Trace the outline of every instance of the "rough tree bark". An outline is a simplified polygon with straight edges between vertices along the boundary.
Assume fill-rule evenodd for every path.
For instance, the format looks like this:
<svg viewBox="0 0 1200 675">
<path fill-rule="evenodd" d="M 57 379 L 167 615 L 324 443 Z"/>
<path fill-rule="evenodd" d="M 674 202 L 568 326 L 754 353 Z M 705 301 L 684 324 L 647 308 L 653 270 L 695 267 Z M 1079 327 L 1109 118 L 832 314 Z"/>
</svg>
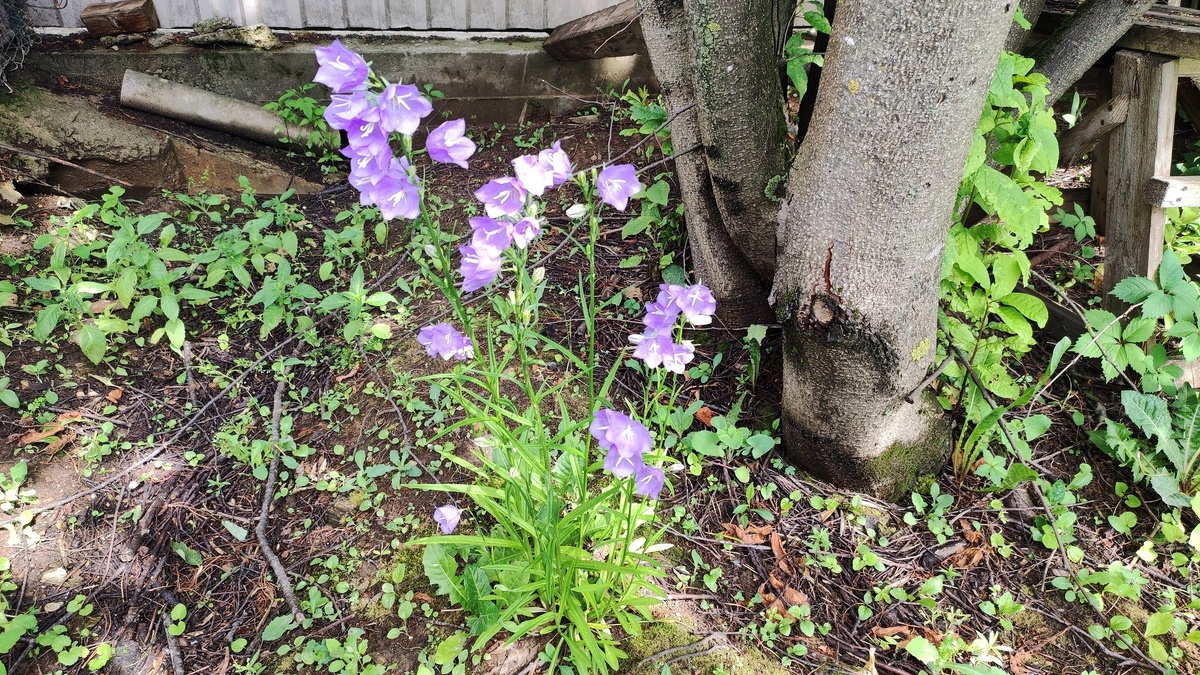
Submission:
<svg viewBox="0 0 1200 675">
<path fill-rule="evenodd" d="M 1107 52 L 1153 4 L 1153 0 L 1086 0 L 1052 35 L 1028 54 L 1037 62 L 1036 70 L 1050 78 L 1048 102 L 1055 101 Z"/>
<path fill-rule="evenodd" d="M 774 318 L 765 298 L 774 272 L 776 256 L 776 216 L 787 173 L 788 146 L 776 59 L 786 34 L 793 3 L 789 0 L 750 0 L 746 2 L 705 2 L 697 0 L 644 0 L 640 3 L 642 28 L 670 114 L 680 114 L 670 128 L 676 153 L 689 152 L 675 161 L 685 202 L 689 237 L 700 278 L 711 287 L 718 301 L 718 315 L 727 326 L 737 327 Z"/>
<path fill-rule="evenodd" d="M 903 0 L 883 3 L 866 0 L 841 0 L 838 7 L 812 126 L 795 160 L 780 226 L 781 253 L 772 298 L 785 333 L 783 432 L 785 448 L 805 469 L 839 484 L 897 498 L 918 474 L 938 468 L 948 445 L 948 431 L 938 404 L 919 392 L 911 405 L 904 400 L 927 375 L 935 350 L 937 298 L 943 248 L 971 138 L 1016 4 L 981 0 Z"/>
<path fill-rule="evenodd" d="M 675 170 L 684 200 L 689 244 L 697 274 L 712 290 L 717 300 L 718 317 L 726 326 L 739 326 L 772 321 L 773 313 L 766 301 L 770 280 L 761 278 L 735 244 L 730 232 L 725 226 L 715 200 L 699 119 L 701 112 L 696 101 L 693 76 L 691 36 L 681 3 L 662 2 L 642 10 L 641 25 L 648 49 L 654 56 L 654 68 L 668 112 L 674 117 L 671 127 L 672 144 L 676 151 Z"/>
</svg>

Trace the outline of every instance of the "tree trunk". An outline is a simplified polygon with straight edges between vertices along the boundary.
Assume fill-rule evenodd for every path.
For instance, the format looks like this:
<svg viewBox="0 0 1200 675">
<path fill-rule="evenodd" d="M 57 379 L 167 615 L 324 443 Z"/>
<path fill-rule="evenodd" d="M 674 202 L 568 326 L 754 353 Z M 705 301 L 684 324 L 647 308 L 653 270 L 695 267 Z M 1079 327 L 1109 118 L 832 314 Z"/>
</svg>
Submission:
<svg viewBox="0 0 1200 675">
<path fill-rule="evenodd" d="M 1023 16 L 1032 27 L 1028 30 L 1014 22 L 1010 27 L 1008 36 L 1003 50 L 1018 53 L 1023 52 L 1025 45 L 1045 6 L 1045 0 L 1020 0 L 1019 6 Z"/>
<path fill-rule="evenodd" d="M 784 329 L 783 437 L 788 453 L 804 468 L 838 484 L 897 499 L 919 474 L 938 469 L 948 445 L 949 432 L 938 404 L 920 391 L 912 404 L 904 401 L 929 372 L 935 350 L 937 302 L 943 248 L 971 139 L 1015 6 L 987 0 L 894 1 L 840 0 L 813 122 L 794 164 L 780 225 L 780 259 L 771 298 Z"/>
<path fill-rule="evenodd" d="M 715 293 L 720 318 L 731 327 L 766 321 L 773 317 L 765 298 L 775 268 L 778 203 L 784 191 L 788 150 L 777 65 L 783 20 L 791 13 L 791 0 L 754 0 L 738 3 L 713 3 L 696 0 L 641 0 L 642 28 L 670 115 L 678 115 L 671 127 L 673 146 L 678 154 L 676 168 L 682 190 L 689 235 L 699 276 Z"/>
<path fill-rule="evenodd" d="M 1029 55 L 1037 64 L 1035 69 L 1050 78 L 1048 102 L 1053 103 L 1083 76 L 1129 29 L 1153 4 L 1153 0 L 1085 0 L 1078 10 L 1061 25 L 1050 38 L 1038 45 Z"/>
<path fill-rule="evenodd" d="M 772 321 L 773 313 L 766 301 L 768 282 L 760 277 L 735 245 L 724 224 L 716 204 L 698 120 L 701 112 L 696 103 L 694 90 L 691 40 L 681 3 L 666 2 L 643 8 L 641 22 L 642 29 L 668 113 L 674 119 L 671 125 L 672 144 L 677 153 L 675 169 L 684 203 L 689 243 L 697 275 L 712 290 L 717 301 L 717 316 L 726 326 L 741 326 Z"/>
</svg>

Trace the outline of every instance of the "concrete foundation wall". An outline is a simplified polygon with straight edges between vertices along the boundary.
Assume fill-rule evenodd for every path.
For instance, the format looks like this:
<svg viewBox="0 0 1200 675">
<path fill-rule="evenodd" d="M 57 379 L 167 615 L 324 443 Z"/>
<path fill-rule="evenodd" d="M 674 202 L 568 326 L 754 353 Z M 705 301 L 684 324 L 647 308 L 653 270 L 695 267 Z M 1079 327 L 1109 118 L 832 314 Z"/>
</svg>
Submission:
<svg viewBox="0 0 1200 675">
<path fill-rule="evenodd" d="M 487 120 L 513 121 L 545 113 L 557 114 L 583 108 L 598 97 L 597 89 L 606 90 L 628 80 L 631 87 L 655 86 L 647 58 L 635 56 L 571 63 L 558 62 L 541 50 L 541 40 L 527 37 L 504 40 L 407 38 L 386 40 L 341 35 L 342 43 L 362 54 L 379 74 L 393 82 L 430 83 L 445 94 L 448 101 L 438 106 L 458 114 Z M 26 65 L 89 87 L 118 93 L 125 70 L 131 69 L 258 104 L 273 100 L 285 91 L 311 82 L 317 68 L 312 43 L 286 45 L 270 52 L 238 47 L 202 48 L 173 45 L 150 51 L 118 50 L 103 48 L 81 51 L 30 53 Z M 328 93 L 320 86 L 311 93 L 318 98 Z"/>
</svg>

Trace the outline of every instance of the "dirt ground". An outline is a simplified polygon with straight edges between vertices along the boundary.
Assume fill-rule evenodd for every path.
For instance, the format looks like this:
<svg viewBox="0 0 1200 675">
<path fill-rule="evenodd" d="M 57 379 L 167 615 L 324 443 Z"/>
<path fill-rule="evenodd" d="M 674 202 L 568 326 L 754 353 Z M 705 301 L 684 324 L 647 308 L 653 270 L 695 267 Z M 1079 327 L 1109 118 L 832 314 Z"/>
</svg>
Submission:
<svg viewBox="0 0 1200 675">
<path fill-rule="evenodd" d="M 7 526 L 12 536 L 0 552 L 12 562 L 8 614 L 35 609 L 42 633 L 62 625 L 75 644 L 115 648 L 106 672 L 291 673 L 298 653 L 279 654 L 297 636 L 341 638 L 359 628 L 375 661 L 400 673 L 417 671 L 444 640 L 464 625 L 463 613 L 436 596 L 422 573 L 420 551 L 405 542 L 432 532 L 437 495 L 403 487 L 411 479 L 452 481 L 456 475 L 427 439 L 455 411 L 418 379 L 435 368 L 414 339 L 417 330 L 444 317 L 445 307 L 417 272 L 404 223 L 391 223 L 381 244 L 367 228 L 364 245 L 331 272 L 342 283 L 359 263 L 371 284 L 399 296 L 390 338 L 356 347 L 342 339 L 338 320 L 326 320 L 300 340 L 281 327 L 263 336 L 234 296 L 185 310 L 189 333 L 184 351 L 149 341 L 153 320 L 97 367 L 66 339 L 34 340 L 29 333 L 43 296 L 0 307 L 4 368 L 21 407 L 0 406 L 0 469 L 26 462 L 28 497 L 9 497 L 10 509 L 40 511 L 29 527 Z M 1011 673 L 1145 672 L 1142 658 L 1110 650 L 1089 634 L 1090 609 L 1049 586 L 1057 555 L 1029 537 L 1039 509 L 1028 493 L 989 494 L 973 477 L 961 486 L 949 472 L 938 477 L 943 503 L 935 533 L 931 518 L 904 520 L 912 504 L 892 505 L 844 493 L 804 477 L 777 449 L 761 457 L 707 463 L 700 474 L 678 473 L 660 511 L 669 515 L 668 598 L 644 638 L 626 641 L 628 672 L 808 672 L 917 673 L 922 666 L 899 646 L 912 639 L 993 639 L 998 662 Z M 1077 544 L 1094 566 L 1130 559 L 1158 521 L 1142 516 L 1127 537 L 1107 523 L 1131 494 L 1151 503 L 1128 475 L 1088 443 L 1084 431 L 1097 423 L 1114 394 L 1094 373 L 1076 369 L 1035 412 L 1063 421 L 1035 448 L 1039 470 L 1067 481 L 1088 463 L 1096 479 L 1082 490 Z M 598 96 L 594 112 L 578 117 L 474 128 L 480 148 L 468 171 L 442 165 L 429 166 L 426 180 L 447 208 L 439 215 L 445 230 L 463 232 L 475 188 L 507 171 L 510 157 L 560 141 L 579 167 L 617 157 L 639 140 L 612 101 Z M 687 379 L 679 402 L 702 401 L 693 429 L 742 401 L 741 425 L 771 430 L 780 397 L 779 327 L 768 325 L 755 378 L 744 334 L 717 326 L 695 331 L 699 363 L 720 363 Z M 690 269 L 678 232 L 648 231 L 622 238 L 628 217 L 607 219 L 598 255 L 598 296 L 608 300 L 596 335 L 606 361 L 615 364 L 662 277 L 662 257 Z M 327 232 L 342 232 L 357 196 L 338 175 L 325 176 L 309 162 L 222 136 L 119 110 L 103 97 L 97 105 L 108 114 L 181 135 L 215 153 L 228 146 L 326 188 L 291 200 L 300 247 L 296 267 L 318 288 Z M 267 519 L 266 536 L 291 578 L 311 625 L 273 641 L 263 631 L 288 608 L 253 531 L 262 513 L 263 482 L 245 458 L 270 434 L 277 377 L 270 366 L 282 356 L 290 373 L 282 408 L 295 443 Z M 1 279 L 37 275 L 50 254 L 36 242 L 96 195 L 36 194 L 43 186 L 18 182 L 24 208 L 0 228 Z M 550 200 L 549 229 L 533 248 L 551 288 L 541 323 L 556 340 L 579 334 L 584 324 L 568 298 L 585 264 L 563 211 L 576 197 L 568 189 Z M 209 241 L 251 215 L 234 213 L 242 194 L 200 183 L 149 192 L 128 207 L 136 214 L 168 212 L 179 225 L 179 249 Z M 506 646 L 497 638 L 465 672 L 537 672 L 538 639 Z M 10 673 L 80 672 L 88 661 L 65 666 L 55 650 L 26 639 L 2 658 Z M 1039 268 L 1053 275 L 1071 261 L 1063 232 L 1052 230 L 1035 246 Z M 768 608 L 804 608 L 818 631 L 793 631 L 770 621 Z M 187 606 L 186 624 L 178 638 L 163 631 L 173 606 Z M 637 397 L 645 384 L 633 370 L 623 369 L 616 386 Z M 1008 617 L 984 610 L 1006 592 L 1022 608 Z M 661 159 L 652 141 L 630 155 L 641 165 Z M 1180 639 L 1184 664 L 1200 664 L 1194 646 Z M 904 599 L 879 601 L 880 589 L 909 589 Z M 1020 367 L 1038 373 L 1048 354 L 1037 353 Z M 749 470 L 755 490 L 734 479 L 739 469 Z M 412 605 L 405 618 L 384 598 Z M 1070 411 L 1083 411 L 1086 425 L 1071 424 Z M 1145 565 L 1150 585 L 1169 587 Z M 923 598 L 932 579 L 945 590 Z M 863 545 L 878 551 L 873 563 L 863 557 Z M 70 82 L 47 83 L 71 94 Z M 1075 187 L 1082 171 L 1063 177 Z"/>
</svg>

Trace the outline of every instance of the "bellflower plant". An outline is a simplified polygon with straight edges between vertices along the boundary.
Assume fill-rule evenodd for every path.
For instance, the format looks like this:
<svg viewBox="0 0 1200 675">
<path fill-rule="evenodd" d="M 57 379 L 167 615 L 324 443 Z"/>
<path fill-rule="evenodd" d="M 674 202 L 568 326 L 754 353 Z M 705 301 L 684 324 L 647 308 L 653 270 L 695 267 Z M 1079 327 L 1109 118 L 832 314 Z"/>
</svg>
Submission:
<svg viewBox="0 0 1200 675">
<path fill-rule="evenodd" d="M 659 391 L 648 391 L 643 401 L 613 401 L 609 393 L 620 363 L 604 375 L 595 340 L 597 311 L 595 250 L 604 208 L 623 210 L 642 188 L 632 165 L 618 165 L 577 171 L 560 143 L 511 160 L 512 174 L 491 179 L 474 193 L 485 215 L 468 219 L 462 235 L 440 229 L 441 202 L 427 198 L 421 157 L 466 168 L 475 148 L 461 119 L 442 123 L 426 135 L 423 154 L 413 143 L 432 107 L 414 85 L 388 83 L 337 41 L 318 50 L 319 80 L 334 90 L 326 121 L 347 133 L 351 183 L 363 203 L 378 206 L 384 218 L 413 221 L 412 257 L 450 302 L 452 320 L 420 328 L 416 340 L 434 362 L 434 374 L 418 379 L 445 392 L 456 406 L 445 427 L 430 440 L 470 481 L 456 484 L 413 484 L 408 487 L 459 495 L 463 503 L 439 506 L 431 515 L 441 534 L 416 541 L 424 546 L 423 564 L 436 591 L 464 609 L 478 650 L 499 636 L 511 643 L 525 635 L 552 635 L 546 651 L 552 673 L 567 665 L 579 673 L 616 673 L 625 654 L 618 645 L 621 637 L 639 634 L 651 607 L 666 596 L 655 580 L 666 573 L 658 558 L 664 526 L 655 524 L 657 500 L 668 486 L 661 405 L 662 385 L 694 358 L 695 349 L 683 336 L 684 323 L 699 326 L 709 323 L 716 304 L 705 286 L 663 286 L 656 301 L 647 305 L 644 333 L 632 337 L 634 355 L 650 370 L 647 378 Z M 538 237 L 546 226 L 544 198 L 569 180 L 579 187 L 583 200 L 566 214 L 587 235 L 578 237 L 585 259 L 576 284 L 587 343 L 562 346 L 538 330 L 538 316 L 546 286 L 545 270 L 533 262 Z M 492 312 L 468 310 L 463 295 L 486 289 Z M 563 377 L 537 380 L 550 361 L 563 364 Z"/>
</svg>

